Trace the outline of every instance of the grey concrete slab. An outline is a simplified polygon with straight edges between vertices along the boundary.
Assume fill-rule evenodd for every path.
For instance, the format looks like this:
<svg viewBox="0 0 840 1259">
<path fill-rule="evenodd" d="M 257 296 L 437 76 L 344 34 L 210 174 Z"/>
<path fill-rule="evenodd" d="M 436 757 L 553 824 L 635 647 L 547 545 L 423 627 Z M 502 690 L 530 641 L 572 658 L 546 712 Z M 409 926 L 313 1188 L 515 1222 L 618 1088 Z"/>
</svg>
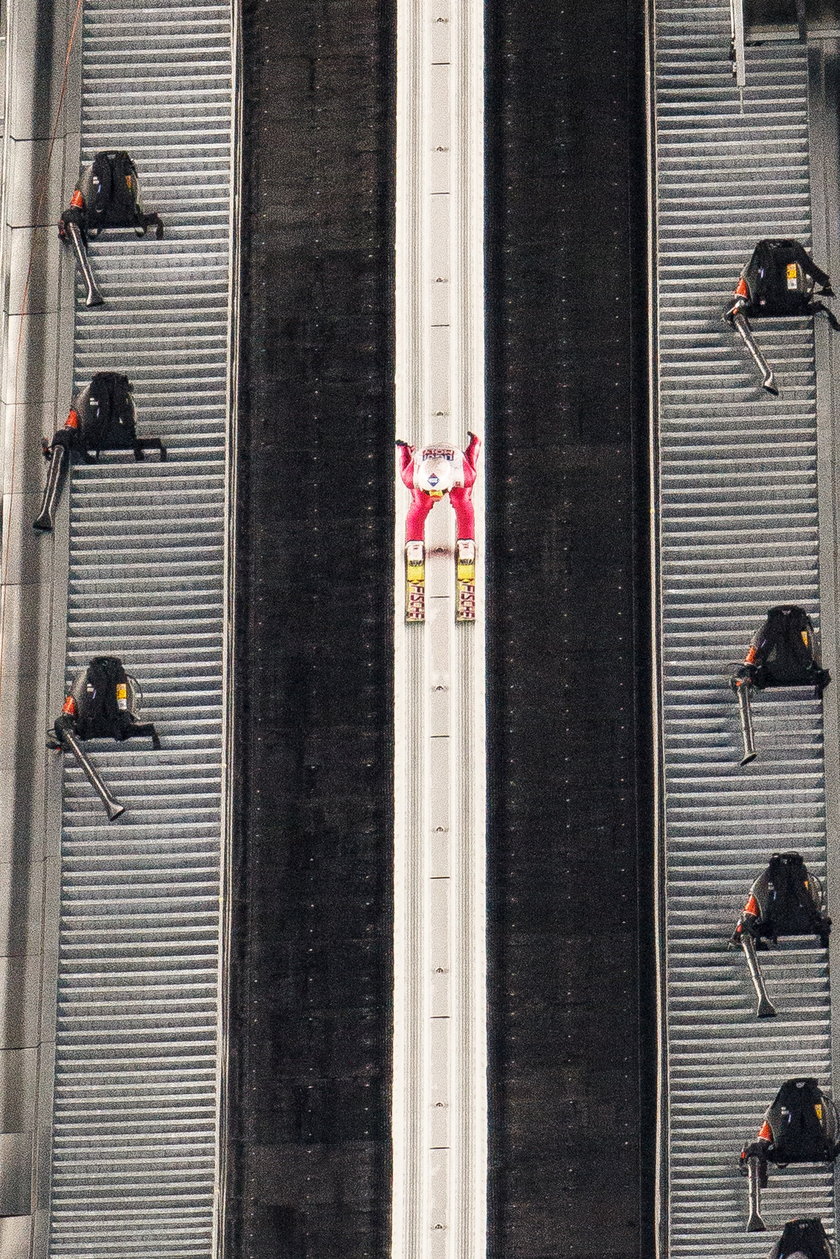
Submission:
<svg viewBox="0 0 840 1259">
<path fill-rule="evenodd" d="M 32 1048 L 38 1045 L 40 1021 L 39 997 L 41 959 L 37 957 L 0 958 L 0 1049 Z"/>
<path fill-rule="evenodd" d="M 0 1133 L 30 1133 L 34 1130 L 37 1096 L 37 1083 L 39 1052 L 36 1047 L 22 1049 L 9 1049 L 0 1053 Z"/>
<path fill-rule="evenodd" d="M 45 945 L 42 951 L 42 966 L 43 984 L 40 1041 L 42 1049 L 42 1059 L 48 1045 L 54 1058 L 57 1019 L 57 1007 L 55 995 L 58 971 L 58 950 Z M 53 1073 L 51 1068 L 48 1076 L 43 1085 L 52 1093 Z"/>
<path fill-rule="evenodd" d="M 18 956 L 41 952 L 41 921 L 44 892 L 45 864 L 40 858 L 41 834 L 43 827 L 43 780 L 38 791 L 28 793 L 30 798 L 37 794 L 39 798 L 40 827 L 35 817 L 31 831 L 32 841 L 38 852 L 33 861 L 0 862 L 0 956 Z M 0 797 L 0 816 L 8 817 L 10 812 L 7 802 Z M 25 774 L 14 775 L 14 782 L 25 792 Z M 13 777 L 0 771 L 0 788 L 6 777 Z M 20 852 L 20 845 L 16 844 L 16 849 Z"/>
<path fill-rule="evenodd" d="M 60 253 L 57 286 L 58 307 L 62 318 L 62 329 L 67 328 L 72 336 L 74 315 L 77 301 L 76 290 L 76 266 L 74 257 L 70 246 L 65 244 Z"/>
<path fill-rule="evenodd" d="M 40 1058 L 39 1062 L 37 1108 L 39 1128 L 50 1124 L 52 1120 L 53 1090 L 56 1050 L 54 1037 L 45 1034 L 42 1024 L 42 1038 L 40 1044 Z M 44 970 L 45 986 L 55 977 L 55 970 L 46 965 Z M 53 999 L 52 1005 L 54 1014 L 55 1003 Z M 49 958 L 50 965 L 55 958 Z"/>
<path fill-rule="evenodd" d="M 4 820 L 4 854 L 14 857 L 15 863 L 42 860 L 44 855 L 43 834 L 45 812 L 44 795 L 44 763 L 47 753 L 43 745 L 43 727 L 35 727 L 29 733 L 29 740 L 18 745 L 18 753 L 37 758 L 37 764 L 31 771 L 28 766 L 17 769 L 0 769 L 0 815 Z M 37 940 L 30 947 L 37 948 Z"/>
<path fill-rule="evenodd" d="M 58 308 L 59 294 L 59 274 L 62 245 L 53 225 L 39 227 L 19 227 L 9 229 L 9 273 L 7 311 L 11 314 L 55 313 Z"/>
<path fill-rule="evenodd" d="M 7 326 L 7 341 L 8 351 L 3 380 L 2 399 L 6 403 L 18 405 L 55 401 L 57 390 L 57 371 L 59 332 L 56 316 L 52 314 L 10 315 Z"/>
<path fill-rule="evenodd" d="M 36 669 L 49 650 L 51 626 L 49 591 L 45 586 L 9 584 L 4 592 L 3 633 L 5 638 L 4 651 L 4 677 L 14 670 L 14 663 L 27 674 Z M 37 542 L 38 535 L 32 530 Z"/>
<path fill-rule="evenodd" d="M 64 408 L 58 403 L 44 402 L 40 404 L 9 406 L 0 403 L 0 428 L 4 441 L 3 464 L 3 494 L 22 493 L 40 496 L 45 482 L 46 463 L 42 455 L 40 442 L 42 437 L 50 438 L 65 418 Z"/>
<path fill-rule="evenodd" d="M 57 324 L 58 348 L 56 371 L 56 387 L 60 409 L 67 406 L 72 397 L 73 389 L 74 343 L 76 301 L 75 290 L 75 264 L 68 251 L 65 251 L 59 271 L 60 301 L 60 317 Z"/>
<path fill-rule="evenodd" d="M 5 564 L 4 579 L 9 586 L 23 585 L 34 590 L 38 586 L 49 583 L 51 572 L 53 537 L 47 533 L 39 533 L 33 529 L 32 523 L 39 513 L 41 494 L 37 489 L 31 493 L 9 494 L 3 500 L 3 527 L 5 543 Z M 56 514 L 57 518 L 67 512 L 67 495 L 64 494 Z M 33 609 L 26 609 L 26 615 L 33 616 Z"/>
<path fill-rule="evenodd" d="M 82 44 L 81 37 L 76 37 L 68 65 L 63 108 L 63 128 L 77 126 L 81 113 L 82 85 Z M 67 25 L 64 38 L 64 47 L 69 37 L 71 21 L 73 14 L 73 5 L 68 3 L 64 15 Z"/>
<path fill-rule="evenodd" d="M 32 1133 L 12 1133 L 0 1135 L 0 1216 L 30 1216 L 32 1208 Z"/>
<path fill-rule="evenodd" d="M 56 4 L 51 0 L 29 0 L 9 7 L 9 40 L 10 64 L 16 68 L 9 85 L 8 125 L 10 134 L 17 139 L 48 138 L 55 124 L 60 99 L 62 70 L 68 34 L 67 14 L 63 4 Z M 73 77 L 73 90 L 78 100 L 77 71 Z"/>
<path fill-rule="evenodd" d="M 0 1259 L 29 1259 L 33 1235 L 33 1216 L 26 1214 L 16 1216 L 8 1216 L 0 1219 Z"/>
<path fill-rule="evenodd" d="M 35 1164 L 35 1186 L 33 1205 L 40 1217 L 48 1211 L 50 1199 L 52 1142 L 52 1127 L 49 1123 L 40 1125 L 36 1128 L 33 1152 Z M 46 1243 L 41 1249 L 34 1251 L 35 1255 L 47 1255 Z M 40 1227 L 37 1235 L 41 1237 Z"/>
<path fill-rule="evenodd" d="M 60 859 L 61 844 L 63 771 L 63 753 L 48 751 L 45 763 L 45 827 L 43 836 L 45 857 L 51 861 Z M 65 692 L 63 676 L 60 682 L 52 677 L 47 679 L 45 717 L 46 729 L 60 712 Z M 53 895 L 51 868 L 48 874 L 48 894 Z M 54 650 L 56 654 L 63 651 L 63 635 L 61 643 L 56 643 Z M 56 901 L 54 911 L 58 913 Z"/>
<path fill-rule="evenodd" d="M 55 849 L 53 853 L 49 840 L 45 839 L 46 853 L 42 875 L 43 909 L 43 924 L 40 941 L 42 951 L 54 954 L 58 952 L 59 931 L 60 887 L 61 869 L 60 834 L 56 838 Z M 48 752 L 46 760 L 47 778 L 51 777 L 54 763 L 60 773 L 64 754 Z"/>
<path fill-rule="evenodd" d="M 9 142 L 9 181 L 6 211 L 6 222 L 10 227 L 56 225 L 64 204 L 69 200 L 75 178 L 65 187 L 64 166 L 64 140 L 57 139 L 50 155 L 48 139 L 18 139 L 12 138 Z"/>
<path fill-rule="evenodd" d="M 4 732 L 0 743 L 0 771 L 17 772 L 20 757 L 25 754 L 32 755 L 36 750 L 41 756 L 40 747 L 49 718 L 46 701 L 48 689 L 43 671 L 33 667 L 32 673 L 3 673 L 0 677 L 0 728 Z M 4 855 L 12 860 L 10 844 L 14 834 L 4 820 Z M 24 859 L 29 859 L 31 842 L 25 842 Z"/>
</svg>

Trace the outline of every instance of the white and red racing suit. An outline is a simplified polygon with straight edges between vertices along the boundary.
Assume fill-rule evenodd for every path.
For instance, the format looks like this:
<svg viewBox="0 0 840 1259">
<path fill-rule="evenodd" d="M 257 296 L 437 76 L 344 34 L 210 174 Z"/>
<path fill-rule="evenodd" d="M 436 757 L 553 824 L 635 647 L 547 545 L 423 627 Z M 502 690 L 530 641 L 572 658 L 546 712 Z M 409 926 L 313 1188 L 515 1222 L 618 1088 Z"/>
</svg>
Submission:
<svg viewBox="0 0 840 1259">
<path fill-rule="evenodd" d="M 471 501 L 472 489 L 476 476 L 476 465 L 481 443 L 476 434 L 469 434 L 471 440 L 465 452 L 442 442 L 417 449 L 408 445 L 400 445 L 400 469 L 402 480 L 413 496 L 406 518 L 406 542 L 424 541 L 425 521 L 434 504 L 448 493 L 456 516 L 457 539 L 474 540 L 475 530 L 474 508 Z"/>
</svg>

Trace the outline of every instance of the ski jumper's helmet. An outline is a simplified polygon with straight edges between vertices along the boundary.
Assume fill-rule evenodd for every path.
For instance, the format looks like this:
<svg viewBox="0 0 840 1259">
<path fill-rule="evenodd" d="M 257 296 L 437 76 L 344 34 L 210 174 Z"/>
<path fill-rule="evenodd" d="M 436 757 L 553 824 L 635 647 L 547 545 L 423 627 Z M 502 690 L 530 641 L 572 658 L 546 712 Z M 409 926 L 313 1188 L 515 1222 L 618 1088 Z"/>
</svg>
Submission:
<svg viewBox="0 0 840 1259">
<path fill-rule="evenodd" d="M 415 468 L 414 483 L 416 488 L 425 492 L 436 498 L 441 498 L 457 485 L 463 484 L 462 467 L 463 457 L 461 452 L 453 447 L 442 445 L 424 447 L 415 457 Z"/>
</svg>

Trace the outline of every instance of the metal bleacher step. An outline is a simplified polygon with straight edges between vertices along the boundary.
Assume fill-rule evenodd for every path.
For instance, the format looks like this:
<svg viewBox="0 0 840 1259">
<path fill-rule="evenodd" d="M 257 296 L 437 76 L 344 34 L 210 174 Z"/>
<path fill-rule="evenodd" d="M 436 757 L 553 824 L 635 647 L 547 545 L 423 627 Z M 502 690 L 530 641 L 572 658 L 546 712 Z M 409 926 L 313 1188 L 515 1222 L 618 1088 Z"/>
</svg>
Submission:
<svg viewBox="0 0 840 1259">
<path fill-rule="evenodd" d="M 76 307 L 74 372 L 77 388 L 99 369 L 124 371 L 134 383 L 139 435 L 161 437 L 170 458 L 105 455 L 98 464 L 76 466 L 71 477 L 67 681 L 96 654 L 118 654 L 143 687 L 143 718 L 155 721 L 163 743 L 158 752 L 145 740 L 89 743 L 90 756 L 128 811 L 111 825 L 73 760 L 65 758 L 56 1047 L 49 1251 L 51 1259 L 195 1259 L 212 1254 L 217 1159 L 220 851 L 223 820 L 223 652 L 225 633 L 226 464 L 233 58 L 230 5 L 199 0 L 85 0 L 82 39 L 82 161 L 104 147 L 127 148 L 137 163 L 147 207 L 162 213 L 165 239 L 109 231 L 91 245 L 91 259 L 107 302 L 99 308 Z"/>
<path fill-rule="evenodd" d="M 784 690 L 757 696 L 754 708 L 759 760 L 741 770 L 737 709 L 727 685 L 727 666 L 741 659 L 751 636 L 773 603 L 798 602 L 819 622 L 816 395 L 813 335 L 810 320 L 764 320 L 757 334 L 781 382 L 778 400 L 763 395 L 741 344 L 720 318 L 742 267 L 760 237 L 788 234 L 810 245 L 807 63 L 802 46 L 751 48 L 743 106 L 728 63 L 730 5 L 704 0 L 655 4 L 656 228 L 659 548 L 664 775 L 665 1017 L 668 1090 L 666 1152 L 668 1252 L 674 1259 L 764 1259 L 777 1224 L 794 1215 L 817 1214 L 834 1233 L 834 1189 L 831 1168 L 804 1166 L 772 1171 L 762 1202 L 770 1234 L 746 1235 L 747 1190 L 738 1170 L 739 1148 L 752 1137 L 783 1079 L 804 1074 L 831 1085 L 831 1018 L 826 950 L 790 940 L 762 955 L 765 977 L 780 1014 L 759 1023 L 742 954 L 726 946 L 746 894 L 774 850 L 799 850 L 817 877 L 826 875 L 826 837 L 821 705 L 802 691 Z"/>
</svg>

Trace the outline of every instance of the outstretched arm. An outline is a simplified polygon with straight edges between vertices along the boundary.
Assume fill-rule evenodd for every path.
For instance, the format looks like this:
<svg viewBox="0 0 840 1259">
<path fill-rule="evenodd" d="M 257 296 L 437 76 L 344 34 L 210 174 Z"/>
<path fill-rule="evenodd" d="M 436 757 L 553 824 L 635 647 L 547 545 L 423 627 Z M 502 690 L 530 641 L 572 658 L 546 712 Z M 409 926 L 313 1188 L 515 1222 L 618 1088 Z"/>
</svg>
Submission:
<svg viewBox="0 0 840 1259">
<path fill-rule="evenodd" d="M 401 479 L 408 489 L 413 489 L 413 457 L 415 452 L 415 448 L 405 441 L 398 439 L 396 443 L 399 454 Z"/>
<path fill-rule="evenodd" d="M 470 440 L 469 444 L 464 452 L 464 456 L 466 461 L 475 472 L 475 469 L 481 446 L 481 439 L 474 433 L 468 431 L 468 436 Z"/>
</svg>

